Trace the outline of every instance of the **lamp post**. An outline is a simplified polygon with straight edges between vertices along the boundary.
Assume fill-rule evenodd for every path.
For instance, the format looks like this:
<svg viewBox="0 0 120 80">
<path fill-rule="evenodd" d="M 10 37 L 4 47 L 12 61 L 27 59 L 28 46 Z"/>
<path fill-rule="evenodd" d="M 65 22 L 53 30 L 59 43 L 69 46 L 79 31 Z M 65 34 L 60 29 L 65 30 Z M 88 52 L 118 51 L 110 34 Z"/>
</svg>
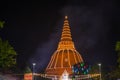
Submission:
<svg viewBox="0 0 120 80">
<path fill-rule="evenodd" d="M 34 80 L 34 74 L 35 72 L 34 71 L 36 63 L 32 63 L 33 67 L 33 72 L 32 70 L 33 74 L 32 72 L 33 76 L 33 80 Z"/>
<path fill-rule="evenodd" d="M 99 68 L 100 78 L 100 80 L 102 80 L 101 75 L 101 63 L 98 64 Z"/>
</svg>

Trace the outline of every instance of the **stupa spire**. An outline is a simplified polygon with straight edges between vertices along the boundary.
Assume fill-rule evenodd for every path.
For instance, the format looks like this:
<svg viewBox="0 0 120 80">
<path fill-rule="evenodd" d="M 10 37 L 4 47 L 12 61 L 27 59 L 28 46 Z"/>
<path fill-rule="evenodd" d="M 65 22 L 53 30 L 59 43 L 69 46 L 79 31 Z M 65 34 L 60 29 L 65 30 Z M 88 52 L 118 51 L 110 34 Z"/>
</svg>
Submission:
<svg viewBox="0 0 120 80">
<path fill-rule="evenodd" d="M 62 31 L 61 39 L 58 45 L 58 50 L 63 49 L 75 49 L 74 44 L 72 40 L 70 28 L 68 18 L 68 16 L 65 16 L 65 18 Z"/>
<path fill-rule="evenodd" d="M 62 33 L 61 37 L 61 41 L 67 41 L 65 40 L 69 41 L 72 41 L 70 29 L 69 25 L 68 16 L 65 16 L 65 20 L 64 21 Z"/>
</svg>

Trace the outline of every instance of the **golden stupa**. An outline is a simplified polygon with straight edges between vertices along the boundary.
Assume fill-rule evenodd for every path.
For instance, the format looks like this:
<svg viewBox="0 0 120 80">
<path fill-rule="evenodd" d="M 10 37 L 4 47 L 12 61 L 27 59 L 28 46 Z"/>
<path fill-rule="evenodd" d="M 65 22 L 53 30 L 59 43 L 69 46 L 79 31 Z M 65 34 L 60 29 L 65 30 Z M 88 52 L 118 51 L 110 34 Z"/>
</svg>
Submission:
<svg viewBox="0 0 120 80">
<path fill-rule="evenodd" d="M 54 75 L 61 76 L 64 71 L 66 70 L 68 73 L 68 74 L 72 74 L 72 67 L 73 65 L 78 63 L 83 62 L 83 60 L 79 52 L 75 49 L 74 42 L 72 40 L 70 28 L 68 18 L 66 15 L 65 17 L 62 33 L 61 38 L 59 43 L 58 46 L 57 50 L 54 52 L 46 69 L 45 73 L 48 75 Z"/>
</svg>

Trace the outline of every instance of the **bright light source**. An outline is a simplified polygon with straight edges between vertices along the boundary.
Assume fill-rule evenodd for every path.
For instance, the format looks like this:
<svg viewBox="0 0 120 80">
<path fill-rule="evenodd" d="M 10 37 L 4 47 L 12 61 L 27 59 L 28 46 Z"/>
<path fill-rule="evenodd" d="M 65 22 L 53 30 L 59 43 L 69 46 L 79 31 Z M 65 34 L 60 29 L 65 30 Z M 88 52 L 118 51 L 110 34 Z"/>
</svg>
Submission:
<svg viewBox="0 0 120 80">
<path fill-rule="evenodd" d="M 68 77 L 68 75 L 64 75 L 62 78 L 62 80 L 69 80 Z"/>
<path fill-rule="evenodd" d="M 32 63 L 34 67 L 36 64 L 36 63 Z"/>
<path fill-rule="evenodd" d="M 62 75 L 62 80 L 69 80 L 69 75 L 67 71 L 65 70 Z"/>
<path fill-rule="evenodd" d="M 101 66 L 101 63 L 99 63 L 98 66 Z"/>
<path fill-rule="evenodd" d="M 98 64 L 99 68 L 100 78 L 100 80 L 102 80 L 101 75 L 101 63 Z"/>
</svg>

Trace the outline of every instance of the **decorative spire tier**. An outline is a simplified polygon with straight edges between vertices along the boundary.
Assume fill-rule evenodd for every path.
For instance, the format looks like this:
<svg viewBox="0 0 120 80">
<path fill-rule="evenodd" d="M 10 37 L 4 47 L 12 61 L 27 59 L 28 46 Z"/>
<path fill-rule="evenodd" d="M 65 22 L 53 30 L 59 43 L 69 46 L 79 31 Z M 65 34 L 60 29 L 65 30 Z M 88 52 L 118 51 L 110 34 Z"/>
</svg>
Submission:
<svg viewBox="0 0 120 80">
<path fill-rule="evenodd" d="M 73 65 L 78 63 L 83 62 L 83 60 L 79 52 L 75 49 L 74 45 L 74 41 L 73 43 L 72 39 L 69 23 L 68 18 L 69 17 L 65 16 L 65 20 L 64 21 L 62 33 L 60 41 L 58 45 L 58 47 L 56 51 L 54 52 L 48 65 L 46 69 L 46 74 L 49 75 L 54 75 L 61 76 L 64 71 L 66 70 L 69 74 L 72 74 L 72 67 Z"/>
<path fill-rule="evenodd" d="M 65 21 L 64 22 L 62 34 L 61 39 L 61 41 L 72 41 L 70 29 L 69 25 L 68 18 L 69 17 L 65 16 Z"/>
<path fill-rule="evenodd" d="M 58 46 L 58 50 L 65 49 L 75 49 L 74 44 L 72 40 L 71 33 L 69 25 L 68 17 L 66 15 L 65 18 L 63 28 L 61 37 L 61 41 L 60 41 Z"/>
</svg>

